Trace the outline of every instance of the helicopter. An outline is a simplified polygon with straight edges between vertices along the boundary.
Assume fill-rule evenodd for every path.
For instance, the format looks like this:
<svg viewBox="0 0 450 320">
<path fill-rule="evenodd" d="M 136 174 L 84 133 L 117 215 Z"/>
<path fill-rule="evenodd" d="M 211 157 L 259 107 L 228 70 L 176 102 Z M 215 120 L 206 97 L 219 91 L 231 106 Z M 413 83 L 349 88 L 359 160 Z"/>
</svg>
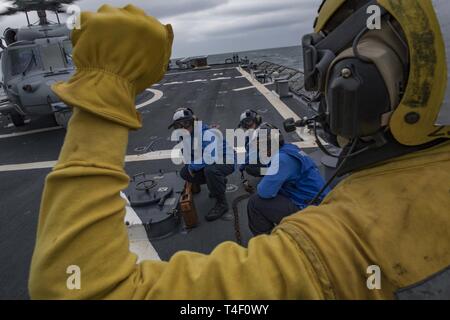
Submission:
<svg viewBox="0 0 450 320">
<path fill-rule="evenodd" d="M 76 1 L 24 0 L 20 1 L 12 1 L 12 5 L 4 11 L 0 15 L 11 15 L 24 12 L 27 20 L 27 26 L 19 28 L 7 28 L 0 40 L 1 55 L 0 86 L 6 95 L 0 102 L 0 114 L 8 116 L 16 127 L 25 125 L 26 116 L 37 115 L 51 115 L 56 125 L 66 127 L 71 114 L 70 109 L 53 93 L 51 86 L 56 82 L 68 80 L 76 70 L 72 58 L 72 44 L 70 38 L 70 28 L 60 20 L 59 14 L 66 12 L 63 6 L 72 4 Z M 47 11 L 54 12 L 58 22 L 51 22 L 47 17 Z M 39 19 L 35 24 L 30 22 L 30 12 L 36 12 Z"/>
</svg>

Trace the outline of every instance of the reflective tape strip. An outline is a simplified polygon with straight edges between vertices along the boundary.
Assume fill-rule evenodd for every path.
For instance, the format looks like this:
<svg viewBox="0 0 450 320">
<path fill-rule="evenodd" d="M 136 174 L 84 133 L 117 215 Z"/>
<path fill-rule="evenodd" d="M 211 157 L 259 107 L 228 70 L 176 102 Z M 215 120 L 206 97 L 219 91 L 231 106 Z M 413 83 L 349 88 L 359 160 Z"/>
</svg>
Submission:
<svg viewBox="0 0 450 320">
<path fill-rule="evenodd" d="M 433 5 L 435 9 L 438 19 L 445 44 L 446 51 L 447 71 L 447 86 L 444 101 L 442 105 L 441 110 L 436 123 L 438 125 L 450 125 L 450 0 L 432 0 Z"/>
</svg>

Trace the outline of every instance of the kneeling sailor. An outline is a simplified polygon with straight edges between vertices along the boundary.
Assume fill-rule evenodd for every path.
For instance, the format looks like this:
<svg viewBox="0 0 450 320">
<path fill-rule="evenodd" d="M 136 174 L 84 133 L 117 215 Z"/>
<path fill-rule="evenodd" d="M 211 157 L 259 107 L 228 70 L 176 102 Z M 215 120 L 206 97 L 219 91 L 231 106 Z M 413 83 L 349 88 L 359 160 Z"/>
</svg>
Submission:
<svg viewBox="0 0 450 320">
<path fill-rule="evenodd" d="M 266 174 L 257 187 L 257 193 L 250 198 L 247 208 L 250 229 L 256 235 L 270 233 L 274 227 L 280 223 L 282 219 L 307 207 L 311 201 L 324 186 L 325 182 L 313 160 L 296 145 L 285 143 L 282 135 L 276 127 L 265 123 L 255 132 L 255 140 L 260 134 L 261 130 L 267 130 L 267 155 L 270 156 L 272 143 L 279 142 L 279 151 L 271 157 L 271 162 Z M 271 132 L 275 129 L 278 133 L 279 139 L 275 141 Z M 330 190 L 326 189 L 319 200 L 316 204 L 320 203 Z"/>
</svg>

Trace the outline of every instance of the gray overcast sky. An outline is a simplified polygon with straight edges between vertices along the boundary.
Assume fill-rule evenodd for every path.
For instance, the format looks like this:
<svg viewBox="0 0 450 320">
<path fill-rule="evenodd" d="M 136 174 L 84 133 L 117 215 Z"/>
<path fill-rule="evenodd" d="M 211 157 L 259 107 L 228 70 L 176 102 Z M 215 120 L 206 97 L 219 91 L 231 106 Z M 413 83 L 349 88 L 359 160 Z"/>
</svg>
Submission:
<svg viewBox="0 0 450 320">
<path fill-rule="evenodd" d="M 175 34 L 175 39 L 173 57 L 179 57 L 203 54 L 209 54 L 298 45 L 303 34 L 310 33 L 320 0 L 82 0 L 77 2 L 83 11 L 95 11 L 100 6 L 105 3 L 117 6 L 122 6 L 131 3 L 144 9 L 147 13 L 155 16 L 165 23 L 172 23 Z M 0 27 L 1 33 L 8 26 L 20 26 L 27 22 L 23 15 L 13 16 L 0 18 Z M 4 1 L 0 0 L 0 7 Z M 33 16 L 33 21 L 38 19 Z M 50 19 L 54 18 L 50 14 Z"/>
</svg>

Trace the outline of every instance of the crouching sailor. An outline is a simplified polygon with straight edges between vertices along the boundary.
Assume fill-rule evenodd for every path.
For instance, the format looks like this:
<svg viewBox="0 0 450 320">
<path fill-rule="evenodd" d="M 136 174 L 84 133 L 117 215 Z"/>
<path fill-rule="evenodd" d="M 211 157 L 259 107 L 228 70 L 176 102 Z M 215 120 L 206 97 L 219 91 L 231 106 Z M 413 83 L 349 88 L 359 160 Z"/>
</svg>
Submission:
<svg viewBox="0 0 450 320">
<path fill-rule="evenodd" d="M 180 172 L 180 176 L 186 181 L 192 183 L 193 187 L 193 193 L 199 193 L 201 190 L 201 185 L 206 184 L 209 190 L 211 197 L 216 199 L 216 204 L 208 213 L 204 218 L 208 221 L 213 221 L 218 219 L 228 212 L 229 208 L 226 197 L 226 192 L 227 176 L 231 175 L 235 170 L 235 152 L 227 143 L 219 131 L 210 129 L 207 125 L 198 120 L 191 109 L 187 108 L 180 108 L 174 113 L 173 122 L 168 129 L 185 129 L 189 134 L 190 138 L 190 158 L 188 155 L 187 163 Z M 218 150 L 210 147 L 214 142 Z M 189 151 L 184 149 L 183 152 Z M 223 153 L 223 157 L 219 156 Z"/>
<path fill-rule="evenodd" d="M 250 153 L 251 151 L 249 147 L 250 137 L 254 131 L 258 129 L 261 125 L 263 121 L 261 116 L 254 110 L 249 109 L 240 115 L 240 122 L 238 127 L 246 132 L 246 137 L 245 146 L 246 154 L 245 163 L 239 165 L 239 170 L 243 176 L 244 171 L 251 176 L 259 178 L 262 177 L 261 172 L 261 168 L 265 168 L 267 166 L 262 164 L 257 159 L 257 163 L 250 163 Z"/>
<path fill-rule="evenodd" d="M 276 142 L 271 133 L 272 130 L 280 131 L 278 129 L 268 124 L 262 124 L 256 132 L 254 140 L 261 130 L 268 130 L 267 135 L 267 155 L 270 156 L 272 143 L 279 143 L 279 151 L 272 156 L 270 166 L 265 175 L 257 187 L 257 193 L 250 198 L 247 208 L 250 229 L 256 235 L 270 233 L 274 227 L 280 223 L 282 219 L 307 207 L 317 194 L 324 186 L 325 182 L 313 160 L 296 146 L 285 142 L 281 132 L 277 136 L 279 137 Z M 320 203 L 330 190 L 326 189 L 319 201 L 316 204 Z"/>
</svg>

